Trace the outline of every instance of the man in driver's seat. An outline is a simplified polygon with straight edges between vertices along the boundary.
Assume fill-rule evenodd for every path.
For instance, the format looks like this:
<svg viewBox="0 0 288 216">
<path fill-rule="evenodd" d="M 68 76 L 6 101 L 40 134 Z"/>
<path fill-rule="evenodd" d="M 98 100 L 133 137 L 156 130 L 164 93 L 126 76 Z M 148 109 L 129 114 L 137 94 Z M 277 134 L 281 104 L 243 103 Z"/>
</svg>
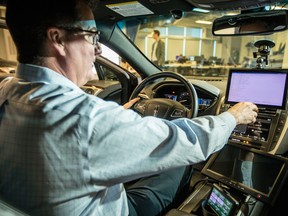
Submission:
<svg viewBox="0 0 288 216">
<path fill-rule="evenodd" d="M 163 214 L 171 208 L 180 193 L 190 182 L 191 172 L 190 165 L 206 160 L 208 156 L 225 145 L 234 127 L 238 124 L 246 124 L 256 121 L 257 108 L 254 104 L 246 102 L 238 103 L 227 111 L 217 116 L 207 116 L 191 119 L 183 118 L 171 121 L 153 117 L 141 117 L 135 112 L 113 102 L 109 102 L 83 92 L 80 87 L 93 77 L 95 72 L 94 63 L 96 56 L 100 54 L 99 36 L 93 14 L 86 1 L 57 0 L 23 0 L 7 0 L 6 18 L 9 29 L 17 48 L 19 62 L 15 76 L 4 80 L 0 85 L 0 140 L 0 194 L 15 206 L 32 215 L 57 215 L 61 216 L 92 215 L 143 215 L 150 216 Z M 126 190 L 123 183 L 139 179 Z M 127 107 L 136 102 L 132 101 Z"/>
</svg>

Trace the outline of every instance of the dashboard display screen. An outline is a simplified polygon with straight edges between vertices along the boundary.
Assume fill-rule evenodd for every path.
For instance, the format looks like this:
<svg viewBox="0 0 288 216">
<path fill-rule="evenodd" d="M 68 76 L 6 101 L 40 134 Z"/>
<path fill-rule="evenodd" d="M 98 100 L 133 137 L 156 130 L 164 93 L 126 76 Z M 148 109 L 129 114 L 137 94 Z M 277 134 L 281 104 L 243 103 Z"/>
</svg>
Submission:
<svg viewBox="0 0 288 216">
<path fill-rule="evenodd" d="M 166 96 L 164 97 L 172 100 L 177 101 L 177 98 L 178 96 L 174 94 L 167 94 L 163 95 Z"/>
<path fill-rule="evenodd" d="M 268 107 L 274 108 L 285 109 L 286 102 L 287 86 L 287 70 L 283 70 L 257 69 L 253 69 L 249 70 L 245 69 L 231 69 L 229 73 L 226 92 L 226 103 L 235 103 L 243 101 L 247 101 L 252 102 L 259 106 Z"/>
<path fill-rule="evenodd" d="M 223 192 L 219 189 L 217 187 L 213 186 L 210 192 L 210 194 L 208 198 L 207 203 L 210 207 L 217 215 L 226 216 L 232 215 L 232 212 L 235 205 L 234 201 L 230 198 Z"/>
</svg>

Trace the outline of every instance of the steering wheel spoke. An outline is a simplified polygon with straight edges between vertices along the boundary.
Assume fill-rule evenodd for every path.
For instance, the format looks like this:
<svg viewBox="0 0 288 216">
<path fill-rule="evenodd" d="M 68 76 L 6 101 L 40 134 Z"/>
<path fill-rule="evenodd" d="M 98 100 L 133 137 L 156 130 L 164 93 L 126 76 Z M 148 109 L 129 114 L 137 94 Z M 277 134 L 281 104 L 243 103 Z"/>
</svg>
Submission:
<svg viewBox="0 0 288 216">
<path fill-rule="evenodd" d="M 134 110 L 140 114 L 142 116 L 144 116 L 146 108 L 146 100 L 143 100 L 143 99 L 139 101 L 134 104 L 133 109 Z"/>
</svg>

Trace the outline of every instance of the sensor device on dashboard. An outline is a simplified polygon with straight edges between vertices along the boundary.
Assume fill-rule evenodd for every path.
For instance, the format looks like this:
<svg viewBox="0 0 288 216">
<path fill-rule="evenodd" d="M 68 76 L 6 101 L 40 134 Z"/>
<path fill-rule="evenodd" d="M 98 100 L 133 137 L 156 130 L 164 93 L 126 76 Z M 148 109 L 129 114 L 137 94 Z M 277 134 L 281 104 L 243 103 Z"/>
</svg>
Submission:
<svg viewBox="0 0 288 216">
<path fill-rule="evenodd" d="M 226 104 L 234 104 L 240 102 L 246 101 L 255 103 L 258 107 L 268 108 L 285 109 L 287 97 L 287 93 L 288 71 L 287 69 L 230 69 L 227 84 L 226 94 L 225 101 Z"/>
</svg>

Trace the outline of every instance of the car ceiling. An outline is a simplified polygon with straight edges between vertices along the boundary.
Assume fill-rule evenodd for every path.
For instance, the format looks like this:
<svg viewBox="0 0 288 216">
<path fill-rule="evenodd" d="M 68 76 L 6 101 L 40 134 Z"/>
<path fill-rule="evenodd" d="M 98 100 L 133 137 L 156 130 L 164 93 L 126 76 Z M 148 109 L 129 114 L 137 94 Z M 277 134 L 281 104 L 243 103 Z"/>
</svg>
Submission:
<svg viewBox="0 0 288 216">
<path fill-rule="evenodd" d="M 132 15 L 128 13 L 116 13 L 117 9 L 122 9 L 126 6 L 136 4 L 142 6 L 147 9 L 147 13 L 143 12 L 143 16 L 146 16 L 154 14 L 168 14 L 174 11 L 191 11 L 195 8 L 200 8 L 210 10 L 246 10 L 269 5 L 274 5 L 278 3 L 284 2 L 288 0 L 232 0 L 140 0 L 136 1 L 118 0 L 99 0 L 97 6 L 94 10 L 94 15 L 96 20 L 104 20 L 118 21 L 122 19 L 126 18 L 130 16 L 140 16 L 142 15 L 136 13 Z M 129 11 L 135 11 L 134 8 Z"/>
<path fill-rule="evenodd" d="M 116 12 L 113 9 L 117 7 L 119 8 L 124 7 L 129 4 L 133 5 L 134 3 L 138 3 L 138 7 L 141 3 L 142 7 L 147 9 L 147 14 L 142 14 L 144 15 L 155 14 L 166 14 L 173 10 L 191 11 L 194 7 L 189 3 L 185 1 L 173 0 L 149 0 L 133 1 L 117 0 L 119 1 L 111 0 L 100 0 L 97 7 L 96 8 L 94 15 L 96 20 L 100 20 L 102 19 L 109 20 L 107 19 L 114 20 L 120 20 L 126 17 Z M 141 13 L 141 10 L 138 11 Z M 145 13 L 144 10 L 143 13 Z M 129 16 L 131 15 L 126 15 Z"/>
<path fill-rule="evenodd" d="M 210 10 L 246 10 L 268 5 L 272 5 L 278 3 L 282 3 L 288 1 L 288 0 L 232 0 L 234 1 L 228 0 L 140 0 L 136 1 L 128 0 L 91 0 L 97 2 L 97 6 L 93 9 L 95 18 L 97 20 L 105 20 L 118 21 L 123 19 L 127 17 L 120 14 L 116 12 L 115 8 L 120 7 L 120 8 L 124 5 L 136 3 L 139 5 L 141 5 L 149 11 L 150 11 L 150 14 L 168 14 L 174 11 L 190 11 L 194 8 L 200 8 Z M 0 5 L 6 5 L 7 0 L 0 0 Z M 144 12 L 143 16 L 150 15 Z M 136 12 L 135 16 L 140 16 Z M 128 16 L 134 16 L 133 14 Z"/>
</svg>

